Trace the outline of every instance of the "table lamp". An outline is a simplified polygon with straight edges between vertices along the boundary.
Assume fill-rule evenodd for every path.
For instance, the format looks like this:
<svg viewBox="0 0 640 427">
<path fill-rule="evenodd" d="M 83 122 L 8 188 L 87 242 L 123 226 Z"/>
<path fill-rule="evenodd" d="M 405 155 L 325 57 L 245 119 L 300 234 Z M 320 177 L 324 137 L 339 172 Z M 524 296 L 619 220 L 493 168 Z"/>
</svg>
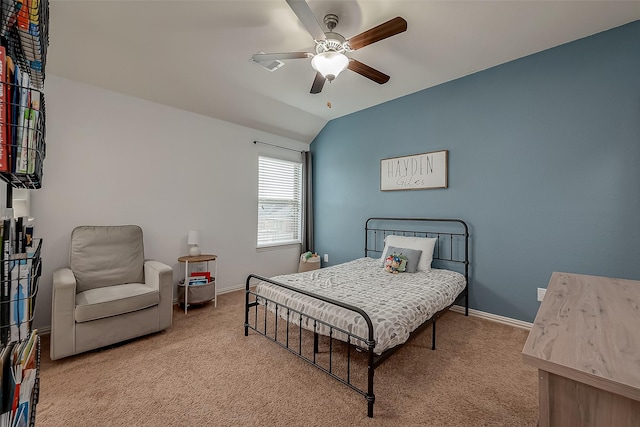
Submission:
<svg viewBox="0 0 640 427">
<path fill-rule="evenodd" d="M 197 231 L 189 231 L 188 234 L 188 245 L 191 245 L 189 252 L 190 256 L 197 256 L 201 255 L 201 252 L 199 247 L 198 246 L 199 240 L 199 236 Z"/>
</svg>

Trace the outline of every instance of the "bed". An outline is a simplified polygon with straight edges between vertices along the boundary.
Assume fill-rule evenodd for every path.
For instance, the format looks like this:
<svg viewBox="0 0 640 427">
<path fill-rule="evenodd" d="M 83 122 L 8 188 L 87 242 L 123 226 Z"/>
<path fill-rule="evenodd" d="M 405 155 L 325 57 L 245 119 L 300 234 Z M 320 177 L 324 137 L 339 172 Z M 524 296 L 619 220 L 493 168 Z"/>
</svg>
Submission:
<svg viewBox="0 0 640 427">
<path fill-rule="evenodd" d="M 460 299 L 464 300 L 464 314 L 468 316 L 469 259 L 469 235 L 467 223 L 457 219 L 408 218 L 369 218 L 365 223 L 365 244 L 364 257 L 334 266 L 311 271 L 267 278 L 253 274 L 247 277 L 245 295 L 245 337 L 252 330 L 276 343 L 364 396 L 367 402 L 367 415 L 372 418 L 374 399 L 374 370 L 412 338 L 428 326 L 432 327 L 431 348 L 435 350 L 436 340 L 436 319 Z M 361 383 L 357 374 L 357 358 L 363 358 L 363 377 Z"/>
</svg>

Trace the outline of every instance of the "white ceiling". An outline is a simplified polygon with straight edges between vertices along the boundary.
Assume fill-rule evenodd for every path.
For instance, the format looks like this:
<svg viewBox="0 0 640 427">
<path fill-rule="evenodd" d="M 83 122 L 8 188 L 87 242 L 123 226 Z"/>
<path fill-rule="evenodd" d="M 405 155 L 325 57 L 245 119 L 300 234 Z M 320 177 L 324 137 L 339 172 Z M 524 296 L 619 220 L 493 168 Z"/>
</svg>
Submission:
<svg viewBox="0 0 640 427">
<path fill-rule="evenodd" d="M 379 85 L 349 70 L 342 73 L 317 96 L 309 93 L 315 73 L 308 59 L 289 60 L 276 72 L 269 72 L 249 60 L 254 52 L 312 51 L 313 40 L 284 0 L 184 1 L 76 1 L 50 0 L 50 43 L 45 72 L 309 143 L 329 120 L 534 53 L 640 19 L 640 1 L 384 1 L 362 0 L 355 1 L 309 0 L 308 4 L 320 22 L 326 13 L 337 13 L 341 19 L 335 31 L 348 38 L 397 16 L 406 18 L 408 31 L 352 52 L 350 56 L 391 76 L 389 83 Z"/>
</svg>

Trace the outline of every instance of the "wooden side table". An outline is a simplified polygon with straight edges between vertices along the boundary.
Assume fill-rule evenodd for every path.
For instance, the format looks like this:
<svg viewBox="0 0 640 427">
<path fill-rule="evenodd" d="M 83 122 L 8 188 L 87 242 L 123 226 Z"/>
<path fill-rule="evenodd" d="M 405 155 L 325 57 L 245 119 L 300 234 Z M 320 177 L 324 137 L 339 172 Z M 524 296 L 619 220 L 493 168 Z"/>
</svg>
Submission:
<svg viewBox="0 0 640 427">
<path fill-rule="evenodd" d="M 207 271 L 209 271 L 209 262 L 214 261 L 215 263 L 213 276 L 211 280 L 214 292 L 214 296 L 212 300 L 214 301 L 214 307 L 217 307 L 217 256 L 210 254 L 204 254 L 196 256 L 191 256 L 189 255 L 178 258 L 178 261 L 185 264 L 185 279 L 184 306 L 185 314 L 187 314 L 188 306 L 188 301 L 189 287 L 188 283 L 189 275 L 189 263 L 194 263 L 207 262 Z"/>
</svg>

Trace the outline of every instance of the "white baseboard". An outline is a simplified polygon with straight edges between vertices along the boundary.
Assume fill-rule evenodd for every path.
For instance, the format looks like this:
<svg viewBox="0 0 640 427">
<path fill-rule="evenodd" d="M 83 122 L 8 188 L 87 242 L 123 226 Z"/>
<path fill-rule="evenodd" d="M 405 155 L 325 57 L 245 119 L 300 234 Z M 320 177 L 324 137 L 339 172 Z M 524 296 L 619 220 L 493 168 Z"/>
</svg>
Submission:
<svg viewBox="0 0 640 427">
<path fill-rule="evenodd" d="M 227 287 L 221 290 L 217 290 L 217 295 L 221 295 L 223 294 L 245 289 L 245 284 L 241 284 L 234 287 Z M 176 296 L 173 301 L 173 305 L 177 305 L 179 302 Z"/>
<path fill-rule="evenodd" d="M 512 326 L 528 330 L 532 328 L 533 324 L 526 322 L 477 310 L 473 309 L 469 309 L 469 315 Z M 218 292 L 218 295 L 245 289 L 245 285 L 239 285 L 236 287 L 232 287 L 226 288 Z M 51 326 L 47 326 L 45 327 L 39 327 L 38 331 L 40 335 L 45 335 L 50 334 Z M 455 305 L 449 309 L 455 312 L 464 314 L 465 310 L 463 306 Z M 173 301 L 175 305 L 178 303 L 177 299 Z"/>
<path fill-rule="evenodd" d="M 234 287 L 227 287 L 223 289 L 218 292 L 218 295 L 227 293 L 234 292 L 240 290 L 245 290 L 246 287 L 245 284 L 241 284 Z"/>
<path fill-rule="evenodd" d="M 50 334 L 51 328 L 50 326 L 45 326 L 47 327 L 39 327 L 37 328 L 38 332 L 38 335 L 46 335 Z"/>
<path fill-rule="evenodd" d="M 510 318 L 481 311 L 473 309 L 469 309 L 469 315 L 486 319 L 492 321 L 528 330 L 531 330 L 533 324 L 515 319 Z M 450 308 L 452 311 L 464 314 L 465 310 L 464 306 L 455 305 Z"/>
<path fill-rule="evenodd" d="M 469 315 L 481 318 L 519 328 L 527 330 L 531 330 L 533 324 L 515 319 L 473 309 L 469 309 Z M 245 289 L 245 284 L 241 284 L 236 287 L 226 288 L 222 291 L 218 292 L 218 295 L 225 293 L 232 292 Z M 449 310 L 464 314 L 465 310 L 463 306 L 455 305 Z"/>
</svg>

